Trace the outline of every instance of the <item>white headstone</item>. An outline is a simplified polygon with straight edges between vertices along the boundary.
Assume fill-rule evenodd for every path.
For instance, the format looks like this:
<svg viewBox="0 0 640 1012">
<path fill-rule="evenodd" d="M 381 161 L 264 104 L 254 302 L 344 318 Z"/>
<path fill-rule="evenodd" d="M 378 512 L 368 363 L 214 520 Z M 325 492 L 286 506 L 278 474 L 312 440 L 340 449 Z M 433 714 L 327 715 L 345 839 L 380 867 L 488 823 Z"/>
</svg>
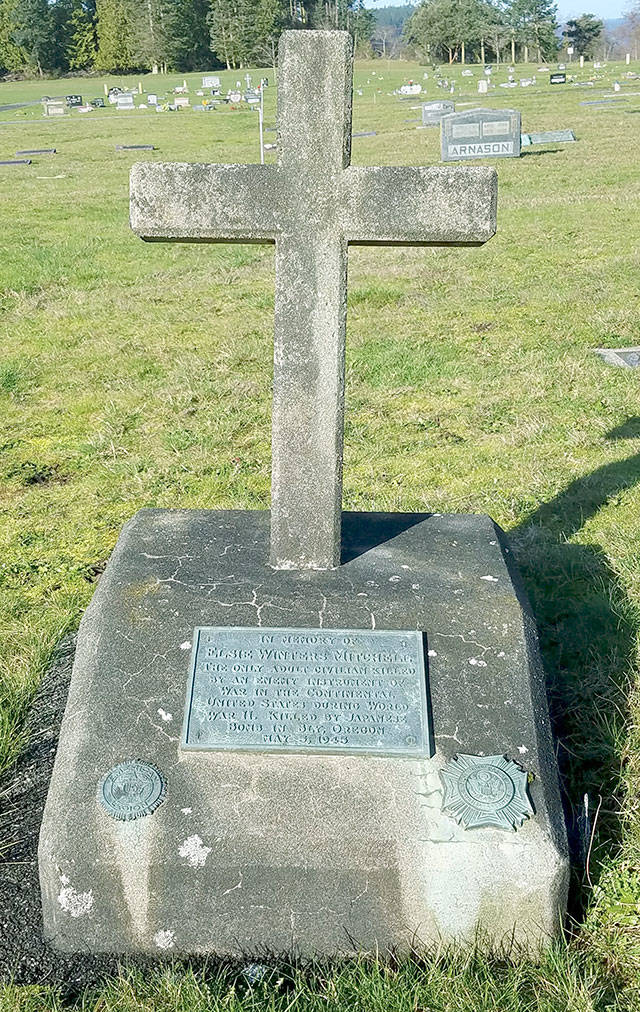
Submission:
<svg viewBox="0 0 640 1012">
<path fill-rule="evenodd" d="M 65 103 L 61 101 L 49 101 L 44 103 L 44 115 L 48 117 L 65 115 L 66 111 Z"/>
</svg>

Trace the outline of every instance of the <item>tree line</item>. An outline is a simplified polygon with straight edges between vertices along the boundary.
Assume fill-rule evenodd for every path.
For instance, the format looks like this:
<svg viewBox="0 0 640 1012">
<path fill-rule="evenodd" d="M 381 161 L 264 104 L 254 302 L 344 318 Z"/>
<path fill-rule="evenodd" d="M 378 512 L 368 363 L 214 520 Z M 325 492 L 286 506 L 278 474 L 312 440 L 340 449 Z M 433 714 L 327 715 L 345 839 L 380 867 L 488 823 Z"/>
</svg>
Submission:
<svg viewBox="0 0 640 1012">
<path fill-rule="evenodd" d="M 74 71 L 122 72 L 139 71 L 189 71 L 223 66 L 233 70 L 252 65 L 275 65 L 279 35 L 287 28 L 341 28 L 353 33 L 357 50 L 369 46 L 376 15 L 364 7 L 364 0 L 0 0 L 0 73 L 62 74 Z"/>
<path fill-rule="evenodd" d="M 401 27 L 406 8 L 394 7 L 389 25 L 376 31 L 376 14 L 364 6 L 364 0 L 0 0 L 0 74 L 62 74 L 73 72 L 189 71 L 223 66 L 231 69 L 276 63 L 278 36 L 287 28 L 343 28 L 353 33 L 358 53 L 372 56 L 372 49 L 384 55 L 409 55 L 426 63 L 547 61 L 557 54 L 560 41 L 554 0 L 421 0 Z M 635 49 L 636 59 L 640 38 L 640 0 L 635 2 L 611 41 L 600 20 L 587 13 L 571 20 L 564 28 L 564 41 L 574 46 L 575 54 L 590 58 L 601 41 L 605 58 L 624 46 Z"/>
<path fill-rule="evenodd" d="M 626 41 L 629 50 L 635 46 L 636 59 L 640 34 L 640 0 L 626 14 L 612 44 L 603 22 L 592 14 L 586 13 L 568 21 L 560 34 L 557 18 L 557 8 L 554 0 L 422 0 L 405 24 L 404 37 L 423 61 L 429 63 L 508 61 L 512 63 L 535 61 L 540 62 L 554 58 L 562 44 L 573 47 L 575 56 L 593 57 L 598 46 L 607 59 L 620 52 Z"/>
<path fill-rule="evenodd" d="M 558 48 L 556 6 L 553 0 L 507 0 L 503 2 L 488 0 L 426 0 L 418 6 L 405 27 L 405 36 L 428 62 L 438 62 L 500 61 L 502 57 L 514 63 L 518 57 L 528 63 L 530 56 L 539 61 L 550 58 Z"/>
</svg>

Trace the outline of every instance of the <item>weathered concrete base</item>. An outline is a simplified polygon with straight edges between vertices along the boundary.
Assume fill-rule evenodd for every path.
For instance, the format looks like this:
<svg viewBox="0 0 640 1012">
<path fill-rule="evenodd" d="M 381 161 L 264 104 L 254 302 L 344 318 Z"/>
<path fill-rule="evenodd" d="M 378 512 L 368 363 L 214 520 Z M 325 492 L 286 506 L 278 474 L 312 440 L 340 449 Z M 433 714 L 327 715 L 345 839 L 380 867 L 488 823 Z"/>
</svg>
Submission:
<svg viewBox="0 0 640 1012">
<path fill-rule="evenodd" d="M 333 955 L 363 949 L 403 948 L 442 939 L 518 942 L 535 950 L 559 927 L 566 902 L 568 867 L 564 827 L 534 627 L 502 534 L 487 516 L 344 514 L 342 567 L 329 572 L 275 571 L 269 567 L 269 513 L 143 510 L 125 528 L 80 628 L 74 672 L 41 832 L 39 858 L 46 938 L 61 951 L 177 953 Z M 416 628 L 426 631 L 436 753 L 432 759 L 180 751 L 179 744 L 193 629 L 200 625 Z M 464 831 L 441 811 L 440 767 L 457 753 L 507 754 L 535 775 L 529 790 L 536 815 L 514 834 L 490 828 Z M 97 785 L 109 767 L 131 757 L 155 763 L 167 779 L 167 800 L 151 815 L 129 823 L 112 820 L 96 802 Z"/>
</svg>

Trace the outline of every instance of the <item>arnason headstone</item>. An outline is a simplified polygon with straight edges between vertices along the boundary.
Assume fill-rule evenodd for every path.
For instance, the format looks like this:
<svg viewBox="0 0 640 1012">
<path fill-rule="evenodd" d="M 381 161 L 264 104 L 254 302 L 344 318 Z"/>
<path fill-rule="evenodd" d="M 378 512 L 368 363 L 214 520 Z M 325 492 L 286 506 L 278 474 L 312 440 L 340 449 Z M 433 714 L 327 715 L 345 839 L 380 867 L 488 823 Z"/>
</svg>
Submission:
<svg viewBox="0 0 640 1012">
<path fill-rule="evenodd" d="M 441 128 L 441 156 L 443 161 L 447 161 L 489 157 L 519 157 L 521 146 L 521 113 L 516 110 L 471 109 L 452 114 L 443 118 Z"/>
<path fill-rule="evenodd" d="M 539 950 L 560 928 L 566 901 L 568 866 L 563 818 L 535 628 L 507 541 L 488 516 L 341 512 L 347 245 L 482 246 L 496 230 L 497 178 L 493 167 L 350 166 L 353 41 L 347 32 L 290 31 L 279 42 L 277 165 L 139 163 L 131 174 L 131 226 L 145 241 L 274 242 L 276 285 L 271 511 L 143 509 L 126 525 L 82 621 L 70 689 L 40 835 L 39 858 L 45 937 L 61 951 L 256 956 L 278 953 L 306 957 L 401 951 L 454 940 Z"/>
</svg>

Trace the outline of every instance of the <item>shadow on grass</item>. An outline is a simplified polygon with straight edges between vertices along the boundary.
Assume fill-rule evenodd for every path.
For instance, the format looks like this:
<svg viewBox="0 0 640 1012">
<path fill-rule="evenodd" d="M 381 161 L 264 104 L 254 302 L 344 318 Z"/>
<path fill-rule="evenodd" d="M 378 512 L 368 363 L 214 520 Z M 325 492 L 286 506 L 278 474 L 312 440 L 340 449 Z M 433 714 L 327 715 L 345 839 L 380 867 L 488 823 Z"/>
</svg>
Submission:
<svg viewBox="0 0 640 1012">
<path fill-rule="evenodd" d="M 569 539 L 612 498 L 640 482 L 640 453 L 572 481 L 555 499 L 538 507 L 526 520 L 509 533 L 536 617 L 549 689 L 551 713 L 556 740 L 574 871 L 574 884 L 570 900 L 570 912 L 575 919 L 583 916 L 588 896 L 586 885 L 597 880 L 598 857 L 610 856 L 620 844 L 621 744 L 629 718 L 627 697 L 632 683 L 638 615 L 600 548 L 568 543 Z M 633 417 L 606 435 L 609 440 L 640 437 L 640 418 Z"/>
<path fill-rule="evenodd" d="M 521 157 L 536 156 L 538 157 L 541 156 L 560 153 L 563 149 L 558 148 L 554 149 L 548 149 L 537 151 L 533 151 L 528 149 L 521 149 Z"/>
</svg>

